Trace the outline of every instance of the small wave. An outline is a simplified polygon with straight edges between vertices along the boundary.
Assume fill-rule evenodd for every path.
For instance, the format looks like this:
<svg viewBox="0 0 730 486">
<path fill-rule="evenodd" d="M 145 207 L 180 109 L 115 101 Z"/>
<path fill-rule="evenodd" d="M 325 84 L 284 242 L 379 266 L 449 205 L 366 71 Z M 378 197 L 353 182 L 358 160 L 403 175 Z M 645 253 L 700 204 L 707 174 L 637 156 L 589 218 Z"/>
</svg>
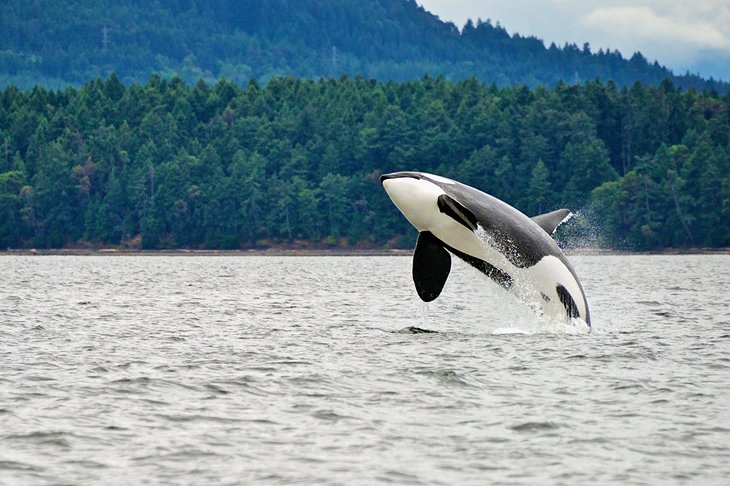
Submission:
<svg viewBox="0 0 730 486">
<path fill-rule="evenodd" d="M 438 331 L 431 330 L 418 327 L 414 326 L 409 326 L 397 331 L 392 331 L 400 334 L 425 334 L 438 333 Z"/>
<path fill-rule="evenodd" d="M 70 443 L 66 438 L 69 434 L 62 432 L 41 432 L 39 431 L 26 434 L 7 435 L 2 439 L 9 441 L 27 442 L 39 445 L 47 445 L 58 446 L 64 448 L 70 448 Z"/>
<path fill-rule="evenodd" d="M 130 378 L 123 378 L 112 380 L 109 384 L 118 385 L 125 385 L 129 384 L 140 385 L 146 385 L 152 383 L 155 379 L 149 377 L 143 376 L 138 377 Z"/>
<path fill-rule="evenodd" d="M 134 365 L 144 365 L 148 363 L 146 361 L 138 360 L 133 360 L 115 366 L 116 369 L 127 369 Z"/>
<path fill-rule="evenodd" d="M 235 423 L 240 422 L 243 420 L 236 418 L 197 414 L 184 415 L 156 414 L 156 416 L 169 421 L 182 423 L 189 422 L 205 422 L 228 423 Z"/>
<path fill-rule="evenodd" d="M 71 461 L 67 461 L 66 464 L 77 466 L 82 468 L 97 469 L 104 469 L 110 467 L 107 465 L 99 462 L 88 460 L 73 460 Z"/>
<path fill-rule="evenodd" d="M 634 390 L 643 391 L 646 389 L 646 386 L 642 384 L 634 383 L 636 384 L 615 384 L 610 387 L 612 389 L 618 391 Z"/>
<path fill-rule="evenodd" d="M 453 370 L 427 370 L 416 372 L 420 375 L 434 378 L 441 384 L 449 386 L 469 387 L 472 386 L 466 379 Z"/>
<path fill-rule="evenodd" d="M 541 431 L 557 429 L 561 427 L 560 425 L 554 422 L 546 421 L 548 422 L 527 422 L 511 426 L 510 429 L 519 432 L 537 432 Z"/>
<path fill-rule="evenodd" d="M 258 381 L 254 378 L 250 376 L 245 375 L 238 377 L 219 381 L 224 385 L 230 385 L 234 388 L 242 388 L 245 393 L 257 396 L 264 396 L 270 393 L 267 390 L 257 385 Z M 217 385 L 210 385 L 212 386 L 223 390 L 223 388 Z M 210 391 L 214 391 L 213 388 L 209 388 L 206 386 Z M 213 392 L 217 394 L 221 392 Z"/>
<path fill-rule="evenodd" d="M 318 410 L 314 412 L 313 411 L 312 416 L 319 419 L 327 421 L 334 421 L 332 422 L 348 419 L 352 419 L 353 417 L 341 415 L 331 410 Z"/>
<path fill-rule="evenodd" d="M 159 461 L 172 462 L 178 462 L 187 463 L 190 461 L 199 461 L 207 457 L 215 457 L 218 455 L 214 452 L 208 451 L 196 448 L 189 447 L 182 450 L 178 450 L 167 453 L 144 456 L 133 457 L 132 461 L 139 463 L 144 463 L 148 462 L 157 464 Z"/>
<path fill-rule="evenodd" d="M 312 365 L 313 363 L 309 361 L 304 360 L 288 359 L 285 359 L 281 360 L 277 360 L 271 361 L 268 363 L 279 365 Z"/>
<path fill-rule="evenodd" d="M 30 471 L 38 471 L 38 468 L 30 464 L 19 462 L 7 460 L 0 460 L 0 470 Z"/>
<path fill-rule="evenodd" d="M 214 384 L 210 383 L 204 386 L 205 389 L 217 395 L 228 395 L 230 392 L 224 388 Z"/>
<path fill-rule="evenodd" d="M 268 419 L 258 418 L 255 418 L 251 419 L 245 419 L 241 421 L 252 424 L 267 425 L 281 425 L 279 422 Z"/>
<path fill-rule="evenodd" d="M 406 473 L 402 471 L 392 470 L 384 471 L 385 475 L 381 475 L 374 477 L 378 482 L 391 483 L 406 483 L 419 483 L 420 479 L 418 476 L 411 474 Z"/>
<path fill-rule="evenodd" d="M 581 438 L 575 438 L 570 440 L 569 443 L 574 444 L 586 444 L 584 443 L 591 444 L 606 444 L 611 442 L 610 438 L 603 437 L 597 436 L 599 437 Z"/>
</svg>

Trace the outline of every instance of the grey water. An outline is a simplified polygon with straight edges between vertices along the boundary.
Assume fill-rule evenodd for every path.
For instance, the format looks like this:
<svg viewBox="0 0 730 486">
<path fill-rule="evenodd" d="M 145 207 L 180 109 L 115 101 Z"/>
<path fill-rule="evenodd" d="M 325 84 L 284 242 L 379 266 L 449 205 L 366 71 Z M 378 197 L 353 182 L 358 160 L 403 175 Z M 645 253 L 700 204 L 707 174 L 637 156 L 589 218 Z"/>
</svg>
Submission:
<svg viewBox="0 0 730 486">
<path fill-rule="evenodd" d="M 464 264 L 456 264 L 440 298 L 427 306 L 419 301 L 411 282 L 409 257 L 2 256 L 0 265 L 0 484 L 584 484 L 728 484 L 730 473 L 730 256 L 636 256 L 571 256 L 588 294 L 594 327 L 546 322 Z"/>
</svg>

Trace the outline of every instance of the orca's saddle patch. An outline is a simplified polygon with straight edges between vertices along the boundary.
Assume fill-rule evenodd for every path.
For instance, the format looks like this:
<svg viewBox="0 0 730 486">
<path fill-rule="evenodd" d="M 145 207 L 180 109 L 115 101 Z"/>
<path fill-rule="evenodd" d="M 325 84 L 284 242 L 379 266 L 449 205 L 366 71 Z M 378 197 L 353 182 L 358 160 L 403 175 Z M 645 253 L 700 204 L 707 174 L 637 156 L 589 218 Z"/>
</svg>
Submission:
<svg viewBox="0 0 730 486">
<path fill-rule="evenodd" d="M 413 259 L 413 266 L 412 271 L 414 283 L 418 294 L 421 299 L 426 302 L 430 302 L 436 299 L 440 294 L 444 286 L 450 272 L 451 266 L 451 257 L 449 253 L 443 246 L 441 242 L 429 231 L 419 233 Z"/>
</svg>

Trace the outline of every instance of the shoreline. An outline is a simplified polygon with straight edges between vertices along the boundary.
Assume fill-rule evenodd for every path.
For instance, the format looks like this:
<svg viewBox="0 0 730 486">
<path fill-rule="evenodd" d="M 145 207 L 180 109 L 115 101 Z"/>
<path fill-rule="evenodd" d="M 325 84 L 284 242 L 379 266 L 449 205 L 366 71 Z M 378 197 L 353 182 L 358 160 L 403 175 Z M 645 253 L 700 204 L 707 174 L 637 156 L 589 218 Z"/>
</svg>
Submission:
<svg viewBox="0 0 730 486">
<path fill-rule="evenodd" d="M 413 250 L 409 249 L 344 249 L 340 248 L 324 249 L 304 249 L 278 248 L 227 250 L 174 249 L 149 250 L 105 248 L 94 249 L 82 248 L 66 248 L 62 249 L 9 249 L 0 251 L 0 256 L 277 256 L 408 256 L 412 255 Z"/>
<path fill-rule="evenodd" d="M 64 248 L 62 249 L 12 249 L 0 250 L 0 256 L 252 256 L 256 257 L 265 256 L 340 256 L 347 257 L 370 256 L 410 256 L 414 253 L 412 249 L 358 249 L 336 248 L 277 248 L 226 250 L 172 249 L 149 250 L 133 249 L 103 248 L 94 249 L 86 248 Z M 653 251 L 627 251 L 598 248 L 563 248 L 564 253 L 569 256 L 666 255 L 730 255 L 730 248 L 714 248 L 668 249 Z"/>
</svg>

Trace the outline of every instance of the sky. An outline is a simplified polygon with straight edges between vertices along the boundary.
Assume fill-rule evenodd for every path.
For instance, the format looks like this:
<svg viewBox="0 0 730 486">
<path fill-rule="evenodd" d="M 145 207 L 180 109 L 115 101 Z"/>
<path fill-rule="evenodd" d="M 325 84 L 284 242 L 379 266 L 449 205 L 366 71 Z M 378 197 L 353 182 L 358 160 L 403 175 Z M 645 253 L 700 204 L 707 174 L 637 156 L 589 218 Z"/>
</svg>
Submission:
<svg viewBox="0 0 730 486">
<path fill-rule="evenodd" d="M 684 74 L 687 70 L 705 77 L 730 81 L 730 0 L 649 0 L 641 1 L 619 0 L 417 0 L 417 3 L 443 20 L 452 22 L 461 28 L 468 18 L 497 21 L 511 34 L 540 37 L 548 46 L 552 41 L 561 46 L 568 42 L 582 46 L 587 41 L 594 52 L 601 48 L 617 49 L 628 59 L 638 50 L 652 62 L 656 60 L 661 64 L 673 70 L 675 74 Z"/>
</svg>

